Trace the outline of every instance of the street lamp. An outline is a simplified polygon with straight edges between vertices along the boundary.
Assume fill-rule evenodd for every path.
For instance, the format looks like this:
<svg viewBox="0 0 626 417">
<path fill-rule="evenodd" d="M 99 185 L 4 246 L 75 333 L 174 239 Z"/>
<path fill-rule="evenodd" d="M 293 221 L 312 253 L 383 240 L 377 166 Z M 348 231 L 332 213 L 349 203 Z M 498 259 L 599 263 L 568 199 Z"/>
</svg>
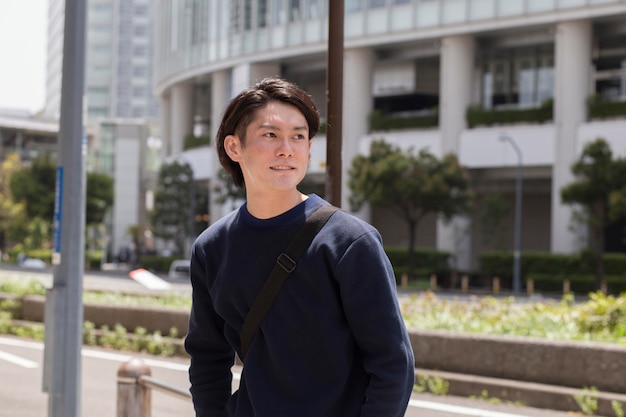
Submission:
<svg viewBox="0 0 626 417">
<path fill-rule="evenodd" d="M 499 138 L 500 141 L 510 143 L 517 155 L 518 162 L 517 166 L 516 177 L 515 215 L 514 236 L 514 253 L 513 276 L 513 290 L 514 294 L 518 294 L 521 289 L 520 262 L 521 252 L 520 250 L 521 242 L 522 200 L 522 172 L 523 168 L 522 157 L 522 152 L 514 140 L 509 136 L 503 133 Z"/>
</svg>

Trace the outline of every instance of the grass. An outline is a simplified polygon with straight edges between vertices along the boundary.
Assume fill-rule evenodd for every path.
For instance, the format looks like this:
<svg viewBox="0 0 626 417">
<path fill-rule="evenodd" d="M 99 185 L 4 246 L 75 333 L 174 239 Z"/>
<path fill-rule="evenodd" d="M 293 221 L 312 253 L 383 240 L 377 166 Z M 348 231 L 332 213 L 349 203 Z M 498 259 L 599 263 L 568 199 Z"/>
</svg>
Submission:
<svg viewBox="0 0 626 417">
<path fill-rule="evenodd" d="M 626 293 L 618 297 L 605 295 L 599 292 L 590 294 L 587 301 L 574 304 L 572 296 L 566 296 L 560 301 L 517 302 L 514 298 L 497 299 L 490 296 L 478 298 L 448 300 L 440 299 L 432 292 L 422 292 L 401 303 L 402 313 L 409 328 L 427 330 L 445 330 L 457 332 L 489 334 L 526 336 L 558 340 L 583 341 L 595 341 L 622 344 L 626 344 Z"/>
<path fill-rule="evenodd" d="M 431 291 L 421 291 L 410 297 L 403 298 L 401 304 L 402 314 L 409 329 L 436 330 L 445 330 L 455 332 L 526 336 L 558 340 L 583 341 L 596 341 L 626 345 L 626 293 L 619 296 L 608 296 L 599 292 L 590 294 L 585 302 L 574 302 L 573 296 L 565 296 L 561 300 L 519 301 L 512 297 L 497 299 L 491 296 L 450 299 L 441 298 Z M 190 309 L 191 305 L 191 297 L 187 294 L 165 293 L 159 296 L 133 295 L 118 293 L 85 291 L 83 302 Z M 44 285 L 34 280 L 1 279 L 0 284 L 0 292 L 10 293 L 19 296 L 31 294 L 43 295 L 46 291 Z M 0 309 L 6 312 L 11 306 L 7 306 Z"/>
</svg>

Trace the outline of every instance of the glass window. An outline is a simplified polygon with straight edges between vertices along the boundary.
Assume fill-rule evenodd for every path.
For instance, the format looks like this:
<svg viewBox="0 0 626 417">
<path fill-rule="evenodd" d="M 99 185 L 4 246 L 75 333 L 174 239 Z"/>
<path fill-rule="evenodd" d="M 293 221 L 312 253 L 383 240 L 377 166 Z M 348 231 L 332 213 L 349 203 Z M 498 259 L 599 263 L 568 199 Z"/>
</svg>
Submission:
<svg viewBox="0 0 626 417">
<path fill-rule="evenodd" d="M 241 22 L 242 21 L 241 17 L 241 6 L 239 1 L 231 1 L 230 4 L 230 23 L 231 33 L 239 33 L 242 31 Z"/>
<path fill-rule="evenodd" d="M 345 3 L 345 13 L 361 11 L 360 10 L 362 9 L 361 0 L 346 0 Z"/>
<path fill-rule="evenodd" d="M 553 45 L 540 45 L 533 47 L 524 47 L 487 51 L 483 56 L 482 89 L 481 102 L 484 108 L 507 107 L 527 108 L 540 106 L 547 99 L 553 97 L 554 85 Z"/>
<path fill-rule="evenodd" d="M 371 8 L 376 8 L 385 7 L 387 2 L 386 0 L 368 0 L 368 7 Z"/>
<path fill-rule="evenodd" d="M 145 87 L 134 87 L 133 90 L 133 97 L 142 97 L 146 95 L 146 91 Z"/>
<path fill-rule="evenodd" d="M 148 6 L 146 5 L 136 5 L 134 9 L 134 14 L 138 16 L 147 16 L 148 14 Z"/>
<path fill-rule="evenodd" d="M 257 25 L 259 28 L 263 28 L 267 26 L 268 16 L 267 17 L 268 11 L 268 9 L 267 0 L 258 0 L 257 11 Z"/>
<path fill-rule="evenodd" d="M 248 31 L 252 29 L 253 13 L 252 4 L 252 0 L 244 0 L 244 5 L 243 18 L 244 22 L 243 26 L 245 31 Z"/>
<path fill-rule="evenodd" d="M 321 0 L 305 0 L 307 5 L 305 9 L 307 13 L 306 14 L 306 18 L 309 19 L 316 19 L 322 16 L 323 15 L 322 2 Z"/>
<path fill-rule="evenodd" d="M 138 77 L 142 77 L 146 75 L 147 73 L 147 68 L 144 66 L 137 66 L 133 68 L 133 75 Z"/>
<path fill-rule="evenodd" d="M 147 32 L 147 30 L 146 26 L 142 25 L 138 25 L 133 28 L 133 32 L 135 36 L 139 36 L 142 37 L 146 36 Z"/>
<path fill-rule="evenodd" d="M 289 21 L 291 22 L 298 21 L 302 19 L 301 11 L 300 0 L 290 0 L 289 15 Z"/>
<path fill-rule="evenodd" d="M 272 9 L 273 21 L 275 25 L 281 25 L 285 23 L 285 4 L 284 0 L 273 0 L 272 7 Z"/>
</svg>

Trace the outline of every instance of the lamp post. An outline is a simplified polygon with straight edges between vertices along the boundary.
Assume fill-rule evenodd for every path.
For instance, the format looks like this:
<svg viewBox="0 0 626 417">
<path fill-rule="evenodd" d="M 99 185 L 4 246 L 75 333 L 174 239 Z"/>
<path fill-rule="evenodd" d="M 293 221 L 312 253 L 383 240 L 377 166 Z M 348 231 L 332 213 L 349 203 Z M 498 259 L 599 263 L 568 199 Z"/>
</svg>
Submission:
<svg viewBox="0 0 626 417">
<path fill-rule="evenodd" d="M 521 278 L 520 265 L 521 249 L 520 251 L 521 241 L 522 203 L 522 173 L 523 167 L 522 152 L 514 140 L 509 136 L 505 134 L 500 134 L 500 141 L 510 143 L 517 155 L 516 185 L 515 200 L 515 213 L 514 236 L 514 253 L 513 276 L 513 293 L 518 294 L 521 289 Z"/>
</svg>

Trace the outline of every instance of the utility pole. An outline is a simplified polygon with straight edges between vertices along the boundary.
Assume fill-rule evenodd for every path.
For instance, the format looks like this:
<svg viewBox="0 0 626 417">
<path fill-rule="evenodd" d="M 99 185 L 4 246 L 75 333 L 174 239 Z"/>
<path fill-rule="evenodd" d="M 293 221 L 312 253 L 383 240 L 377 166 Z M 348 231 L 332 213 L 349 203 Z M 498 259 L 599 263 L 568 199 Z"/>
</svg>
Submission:
<svg viewBox="0 0 626 417">
<path fill-rule="evenodd" d="M 53 262 L 54 266 L 53 287 L 47 290 L 45 312 L 45 338 L 43 384 L 43 391 L 49 393 L 48 417 L 78 417 L 81 413 L 81 358 L 83 315 L 82 294 L 82 283 L 84 268 L 85 195 L 85 177 L 84 158 L 86 151 L 86 139 L 83 128 L 83 101 L 85 72 L 86 0 L 66 0 L 62 77 L 61 111 L 59 141 L 59 164 L 57 168 L 57 178 L 54 225 L 55 229 Z"/>
<path fill-rule="evenodd" d="M 522 188 L 523 166 L 523 158 L 521 150 L 514 140 L 509 136 L 505 134 L 500 134 L 500 141 L 507 142 L 512 146 L 517 156 L 516 182 L 515 193 L 514 248 L 513 279 L 512 288 L 515 295 L 519 294 L 521 290 L 521 244 L 522 222 Z"/>
<path fill-rule="evenodd" d="M 328 1 L 329 9 L 328 58 L 327 63 L 327 139 L 326 170 L 326 198 L 337 207 L 341 207 L 342 177 L 342 118 L 343 96 L 343 64 L 344 42 L 344 0 L 339 0 Z"/>
</svg>

